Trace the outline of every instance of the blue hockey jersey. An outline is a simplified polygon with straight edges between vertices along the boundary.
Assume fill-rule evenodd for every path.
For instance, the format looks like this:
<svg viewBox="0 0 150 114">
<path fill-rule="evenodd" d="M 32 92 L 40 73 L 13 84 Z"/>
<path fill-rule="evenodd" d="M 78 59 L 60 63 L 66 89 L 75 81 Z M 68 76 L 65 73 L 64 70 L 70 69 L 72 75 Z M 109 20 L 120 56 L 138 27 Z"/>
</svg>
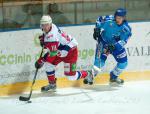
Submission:
<svg viewBox="0 0 150 114">
<path fill-rule="evenodd" d="M 118 25 L 114 19 L 115 18 L 111 15 L 109 16 L 101 16 L 97 19 L 96 23 L 96 27 L 100 28 L 102 32 L 101 33 L 102 40 L 104 41 L 103 43 L 110 45 L 114 45 L 116 49 L 120 50 L 121 49 L 122 49 L 127 42 L 129 38 L 132 34 L 131 35 L 131 30 L 130 26 L 129 26 L 127 21 L 125 21 L 120 25 Z"/>
</svg>

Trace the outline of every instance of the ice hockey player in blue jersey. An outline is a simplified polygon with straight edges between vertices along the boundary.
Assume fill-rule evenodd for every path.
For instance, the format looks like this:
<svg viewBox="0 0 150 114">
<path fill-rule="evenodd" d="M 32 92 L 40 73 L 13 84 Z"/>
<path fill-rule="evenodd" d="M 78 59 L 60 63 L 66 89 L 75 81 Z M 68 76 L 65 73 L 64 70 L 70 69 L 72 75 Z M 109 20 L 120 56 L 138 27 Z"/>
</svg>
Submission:
<svg viewBox="0 0 150 114">
<path fill-rule="evenodd" d="M 128 62 L 126 51 L 124 47 L 127 43 L 132 34 L 131 31 L 131 29 L 126 19 L 126 9 L 122 8 L 120 8 L 116 10 L 114 16 L 111 15 L 107 16 L 99 16 L 96 22 L 96 26 L 94 29 L 93 38 L 98 41 L 96 51 L 94 64 L 94 68 L 98 68 L 102 69 L 109 54 L 113 55 L 117 63 L 117 64 L 114 69 L 110 72 L 110 83 L 123 84 L 124 82 L 124 80 L 119 78 L 119 76 L 127 66 Z M 95 75 L 96 77 L 96 74 Z"/>
</svg>

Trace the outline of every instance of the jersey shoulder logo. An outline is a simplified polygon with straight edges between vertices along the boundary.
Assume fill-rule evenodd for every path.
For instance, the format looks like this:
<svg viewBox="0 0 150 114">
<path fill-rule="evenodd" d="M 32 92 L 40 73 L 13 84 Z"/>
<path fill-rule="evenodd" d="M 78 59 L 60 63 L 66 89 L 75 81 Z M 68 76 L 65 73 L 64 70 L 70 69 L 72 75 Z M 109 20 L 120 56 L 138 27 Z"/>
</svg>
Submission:
<svg viewBox="0 0 150 114">
<path fill-rule="evenodd" d="M 63 32 L 61 35 L 62 37 L 66 39 L 66 40 L 70 42 L 70 40 L 69 36 L 65 33 Z"/>
</svg>

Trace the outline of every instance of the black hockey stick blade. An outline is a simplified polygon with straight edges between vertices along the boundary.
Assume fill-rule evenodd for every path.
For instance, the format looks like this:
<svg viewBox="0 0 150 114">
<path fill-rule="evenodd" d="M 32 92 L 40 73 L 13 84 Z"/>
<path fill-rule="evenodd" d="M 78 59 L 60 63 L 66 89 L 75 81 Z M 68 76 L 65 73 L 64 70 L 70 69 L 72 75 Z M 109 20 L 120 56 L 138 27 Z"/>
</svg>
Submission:
<svg viewBox="0 0 150 114">
<path fill-rule="evenodd" d="M 30 97 L 26 97 L 20 96 L 19 99 L 21 101 L 29 101 L 30 99 Z"/>
<path fill-rule="evenodd" d="M 32 85 L 29 96 L 28 97 L 20 96 L 19 99 L 21 101 L 29 101 L 31 97 L 32 93 L 32 89 L 33 85 Z"/>
</svg>

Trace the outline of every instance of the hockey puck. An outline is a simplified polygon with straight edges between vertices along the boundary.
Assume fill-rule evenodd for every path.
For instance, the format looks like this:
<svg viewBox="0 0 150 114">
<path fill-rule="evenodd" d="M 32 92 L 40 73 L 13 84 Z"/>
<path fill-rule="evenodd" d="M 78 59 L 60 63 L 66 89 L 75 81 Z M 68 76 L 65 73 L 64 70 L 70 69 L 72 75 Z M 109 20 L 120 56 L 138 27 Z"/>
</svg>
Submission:
<svg viewBox="0 0 150 114">
<path fill-rule="evenodd" d="M 32 103 L 32 101 L 27 101 L 27 103 Z"/>
</svg>

